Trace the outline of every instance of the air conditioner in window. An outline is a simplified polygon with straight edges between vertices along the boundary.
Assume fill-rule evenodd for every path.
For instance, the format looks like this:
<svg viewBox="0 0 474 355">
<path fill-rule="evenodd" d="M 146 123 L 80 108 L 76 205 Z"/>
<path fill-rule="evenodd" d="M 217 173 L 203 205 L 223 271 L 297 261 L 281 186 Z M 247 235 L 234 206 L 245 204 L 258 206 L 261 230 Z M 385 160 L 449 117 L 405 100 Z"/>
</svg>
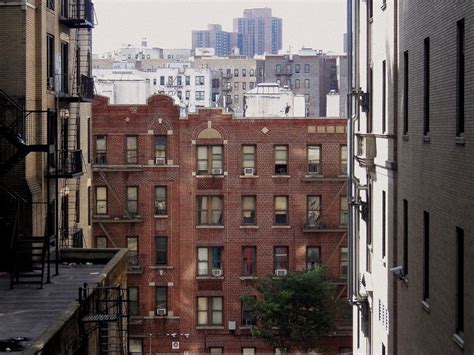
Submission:
<svg viewBox="0 0 474 355">
<path fill-rule="evenodd" d="M 223 272 L 221 269 L 212 269 L 212 276 L 217 277 L 218 277 L 222 276 Z"/>
<path fill-rule="evenodd" d="M 276 269 L 275 272 L 276 276 L 286 276 L 287 274 L 287 270 L 285 269 Z"/>
<path fill-rule="evenodd" d="M 166 309 L 162 308 L 157 308 L 156 310 L 156 314 L 159 316 L 165 316 L 166 314 Z"/>
<path fill-rule="evenodd" d="M 253 176 L 254 174 L 255 169 L 253 168 L 244 168 L 244 176 Z"/>
<path fill-rule="evenodd" d="M 222 175 L 223 173 L 223 169 L 212 169 L 212 175 Z"/>
<path fill-rule="evenodd" d="M 166 161 L 166 159 L 164 158 L 155 158 L 155 165 L 165 165 Z"/>
</svg>

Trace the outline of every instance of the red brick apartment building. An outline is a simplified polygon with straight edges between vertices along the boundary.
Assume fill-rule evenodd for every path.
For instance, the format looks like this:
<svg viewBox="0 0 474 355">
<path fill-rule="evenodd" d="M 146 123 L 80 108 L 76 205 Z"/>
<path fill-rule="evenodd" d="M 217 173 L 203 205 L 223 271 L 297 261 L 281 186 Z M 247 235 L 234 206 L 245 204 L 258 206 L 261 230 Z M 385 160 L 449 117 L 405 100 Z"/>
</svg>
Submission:
<svg viewBox="0 0 474 355">
<path fill-rule="evenodd" d="M 331 277 L 337 282 L 340 296 L 344 298 L 347 261 L 345 192 L 346 148 L 345 119 L 236 119 L 218 109 L 203 109 L 180 120 L 178 108 L 168 96 L 158 95 L 149 98 L 147 106 L 108 105 L 107 98 L 97 97 L 93 107 L 92 144 L 95 157 L 93 168 L 93 235 L 96 247 L 129 247 L 130 349 L 131 353 L 152 352 L 225 353 L 270 353 L 276 351 L 250 335 L 252 320 L 241 305 L 240 296 L 256 294 L 253 286 L 257 278 L 269 274 L 283 275 L 289 271 L 302 270 L 323 263 L 328 265 Z M 342 323 L 334 335 L 324 340 L 329 355 L 351 351 L 350 320 Z"/>
</svg>

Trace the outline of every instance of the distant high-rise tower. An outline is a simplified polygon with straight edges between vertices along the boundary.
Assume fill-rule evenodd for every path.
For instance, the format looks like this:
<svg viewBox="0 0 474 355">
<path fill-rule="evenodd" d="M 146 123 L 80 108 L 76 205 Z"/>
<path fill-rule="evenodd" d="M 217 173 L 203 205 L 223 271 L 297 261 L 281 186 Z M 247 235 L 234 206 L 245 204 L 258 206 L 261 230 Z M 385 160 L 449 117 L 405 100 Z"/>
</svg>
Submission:
<svg viewBox="0 0 474 355">
<path fill-rule="evenodd" d="M 241 54 L 249 56 L 260 55 L 265 53 L 270 54 L 277 54 L 280 49 L 282 49 L 282 18 L 272 17 L 272 10 L 269 8 L 256 8 L 254 9 L 245 9 L 243 17 L 239 18 L 234 18 L 233 23 L 233 27 L 234 31 L 242 35 L 242 43 Z"/>
<path fill-rule="evenodd" d="M 226 56 L 231 55 L 233 47 L 239 47 L 239 39 L 240 35 L 236 33 L 223 31 L 221 24 L 209 24 L 207 30 L 192 30 L 192 49 L 201 48 L 214 48 L 216 56 Z"/>
</svg>

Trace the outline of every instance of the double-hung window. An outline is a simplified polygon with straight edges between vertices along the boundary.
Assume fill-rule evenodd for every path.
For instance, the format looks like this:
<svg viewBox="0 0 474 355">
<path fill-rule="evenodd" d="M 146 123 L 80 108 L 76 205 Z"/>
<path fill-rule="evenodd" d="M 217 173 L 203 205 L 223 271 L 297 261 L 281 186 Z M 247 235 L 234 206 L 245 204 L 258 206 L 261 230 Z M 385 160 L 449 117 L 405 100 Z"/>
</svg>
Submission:
<svg viewBox="0 0 474 355">
<path fill-rule="evenodd" d="M 213 145 L 211 146 L 197 146 L 197 175 L 205 175 L 209 174 L 216 175 L 223 175 L 223 147 L 220 145 Z"/>
<path fill-rule="evenodd" d="M 197 314 L 198 326 L 215 325 L 223 325 L 223 297 L 197 297 Z"/>
<path fill-rule="evenodd" d="M 348 164 L 347 155 L 347 145 L 342 145 L 340 151 L 340 171 L 341 175 L 347 175 L 347 162 Z"/>
<path fill-rule="evenodd" d="M 198 276 L 210 276 L 208 275 L 219 276 L 215 274 L 215 270 L 219 270 L 222 274 L 222 247 L 198 247 L 198 268 L 197 272 Z"/>
<path fill-rule="evenodd" d="M 139 288 L 137 287 L 129 287 L 128 290 L 128 294 L 129 304 L 128 304 L 130 315 L 135 316 L 139 315 Z"/>
<path fill-rule="evenodd" d="M 252 145 L 244 145 L 242 146 L 243 164 L 243 174 L 246 175 L 254 175 L 256 171 L 256 146 Z"/>
<path fill-rule="evenodd" d="M 97 186 L 96 189 L 96 214 L 99 215 L 106 215 L 108 211 L 107 200 L 107 187 L 103 186 Z"/>
<path fill-rule="evenodd" d="M 280 273 L 276 270 L 283 270 L 288 271 L 288 247 L 284 246 L 278 246 L 274 248 L 274 270 L 276 274 Z"/>
<path fill-rule="evenodd" d="M 255 225 L 256 223 L 256 197 L 254 196 L 242 196 L 242 225 Z"/>
<path fill-rule="evenodd" d="M 155 239 L 155 264 L 158 265 L 167 265 L 168 261 L 167 255 L 168 255 L 167 247 L 168 241 L 167 237 L 163 236 L 156 236 Z"/>
<path fill-rule="evenodd" d="M 308 170 L 307 168 L 308 174 L 313 174 L 317 175 L 321 174 L 321 147 L 317 145 L 309 145 L 307 148 Z"/>
<path fill-rule="evenodd" d="M 277 196 L 275 197 L 274 198 L 274 225 L 288 225 L 288 196 Z"/>
<path fill-rule="evenodd" d="M 316 267 L 320 266 L 321 262 L 320 248 L 318 247 L 308 246 L 306 250 L 307 270 L 315 269 Z"/>
<path fill-rule="evenodd" d="M 96 156 L 95 163 L 98 164 L 106 164 L 107 162 L 107 140 L 105 135 L 97 135 L 96 138 Z"/>
<path fill-rule="evenodd" d="M 242 275 L 245 276 L 252 276 L 256 275 L 256 247 L 254 246 L 246 246 L 242 247 Z"/>
<path fill-rule="evenodd" d="M 342 196 L 340 199 L 340 224 L 343 225 L 347 225 L 348 219 L 348 205 L 347 196 Z"/>
<path fill-rule="evenodd" d="M 347 278 L 348 266 L 348 249 L 347 247 L 343 247 L 341 248 L 340 249 L 340 277 L 341 279 L 345 279 Z"/>
<path fill-rule="evenodd" d="M 286 145 L 276 145 L 274 148 L 275 170 L 275 174 L 280 175 L 287 175 L 288 173 L 288 146 Z"/>
<path fill-rule="evenodd" d="M 205 98 L 205 92 L 203 91 L 196 91 L 195 94 L 195 99 L 198 100 L 204 100 Z"/>
<path fill-rule="evenodd" d="M 320 225 L 321 221 L 321 197 L 319 196 L 308 196 L 307 199 L 307 223 L 308 227 L 314 228 Z"/>
<path fill-rule="evenodd" d="M 138 162 L 138 137 L 136 136 L 126 136 L 126 164 L 137 164 Z"/>
<path fill-rule="evenodd" d="M 130 186 L 128 187 L 127 188 L 127 213 L 133 216 L 138 214 L 138 187 L 136 186 Z"/>
<path fill-rule="evenodd" d="M 241 325 L 244 326 L 251 326 L 256 324 L 256 320 L 253 312 L 252 311 L 251 306 L 247 303 L 242 301 L 241 304 Z M 250 297 L 255 298 L 255 295 Z"/>
<path fill-rule="evenodd" d="M 134 267 L 139 266 L 139 260 L 138 241 L 138 237 L 134 236 L 127 237 L 128 258 L 128 262 L 129 266 Z"/>
<path fill-rule="evenodd" d="M 223 200 L 222 196 L 197 196 L 197 219 L 198 225 L 223 225 Z"/>
<path fill-rule="evenodd" d="M 165 286 L 160 286 L 155 288 L 155 298 L 156 310 L 156 314 L 162 316 L 167 315 L 168 311 L 168 302 L 167 287 Z"/>
<path fill-rule="evenodd" d="M 155 187 L 155 215 L 167 215 L 167 188 L 162 186 L 157 186 L 159 187 Z"/>
<path fill-rule="evenodd" d="M 155 164 L 158 165 L 165 165 L 166 163 L 167 149 L 167 136 L 163 135 L 160 135 L 155 137 Z"/>
</svg>

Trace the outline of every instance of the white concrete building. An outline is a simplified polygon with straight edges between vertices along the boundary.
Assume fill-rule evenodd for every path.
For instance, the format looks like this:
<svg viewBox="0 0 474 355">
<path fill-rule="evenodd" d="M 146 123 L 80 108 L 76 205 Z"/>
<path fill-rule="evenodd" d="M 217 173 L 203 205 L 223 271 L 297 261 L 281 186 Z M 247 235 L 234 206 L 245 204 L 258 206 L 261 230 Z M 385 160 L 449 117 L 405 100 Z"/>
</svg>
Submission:
<svg viewBox="0 0 474 355">
<path fill-rule="evenodd" d="M 147 99 L 150 95 L 150 86 L 145 77 L 136 74 L 137 70 L 117 69 L 94 69 L 93 73 L 95 84 L 96 94 L 108 97 L 110 100 L 110 104 L 145 104 Z"/>
<path fill-rule="evenodd" d="M 343 117 L 341 116 L 340 103 L 340 94 L 335 92 L 336 91 L 332 90 L 327 94 L 326 99 L 326 116 L 329 117 Z"/>
<path fill-rule="evenodd" d="M 244 117 L 251 117 L 274 118 L 279 117 L 305 117 L 305 99 L 303 95 L 295 95 L 290 89 L 281 87 L 275 83 L 262 83 L 257 85 L 257 87 L 249 91 L 244 94 Z"/>
</svg>

